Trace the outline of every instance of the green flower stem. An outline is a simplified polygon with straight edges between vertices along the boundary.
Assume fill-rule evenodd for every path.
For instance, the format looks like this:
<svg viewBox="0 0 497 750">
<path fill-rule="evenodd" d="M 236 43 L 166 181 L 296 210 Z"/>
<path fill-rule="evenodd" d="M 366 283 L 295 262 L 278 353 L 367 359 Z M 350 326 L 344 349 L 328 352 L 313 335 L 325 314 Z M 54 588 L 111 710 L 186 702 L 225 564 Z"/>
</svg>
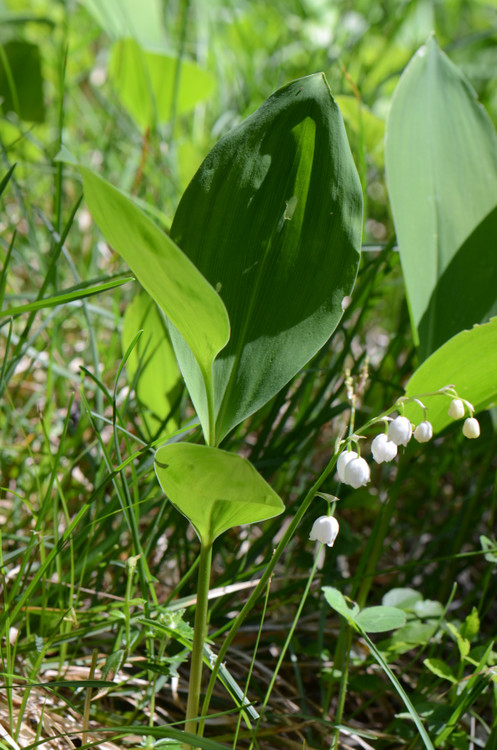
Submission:
<svg viewBox="0 0 497 750">
<path fill-rule="evenodd" d="M 212 542 L 206 543 L 202 541 L 201 546 L 197 592 L 197 601 L 195 618 L 191 668 L 190 673 L 185 731 L 197 734 L 197 720 L 200 700 L 200 696 L 204 646 L 207 635 L 208 598 L 212 557 Z M 184 746 L 184 750 L 188 750 L 190 746 L 187 742 Z"/>
<path fill-rule="evenodd" d="M 341 449 L 333 455 L 333 456 L 305 496 L 303 501 L 276 548 L 271 559 L 258 584 L 236 618 L 221 648 L 212 671 L 202 709 L 202 716 L 206 717 L 211 697 L 220 667 L 231 644 L 240 626 L 254 606 L 256 601 L 263 592 L 280 558 L 321 486 L 334 469 Z M 200 725 L 199 734 L 202 734 L 205 718 L 202 718 Z"/>
</svg>

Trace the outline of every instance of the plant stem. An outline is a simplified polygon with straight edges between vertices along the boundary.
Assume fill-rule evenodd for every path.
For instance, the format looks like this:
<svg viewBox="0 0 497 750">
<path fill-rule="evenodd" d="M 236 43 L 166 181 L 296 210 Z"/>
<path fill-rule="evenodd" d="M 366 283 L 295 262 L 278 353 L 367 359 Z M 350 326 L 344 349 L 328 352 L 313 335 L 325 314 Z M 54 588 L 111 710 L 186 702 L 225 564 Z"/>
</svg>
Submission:
<svg viewBox="0 0 497 750">
<path fill-rule="evenodd" d="M 206 543 L 202 541 L 201 546 L 197 592 L 197 601 L 195 618 L 193 643 L 186 718 L 186 731 L 197 735 L 197 718 L 199 714 L 199 710 L 203 657 L 204 645 L 207 635 L 208 598 L 212 557 L 212 542 Z M 191 746 L 185 743 L 184 750 L 188 750 Z"/>
<path fill-rule="evenodd" d="M 279 560 L 322 484 L 335 468 L 339 452 L 337 450 L 305 496 L 295 515 L 291 521 L 277 546 L 269 563 L 261 577 L 258 584 L 234 621 L 227 636 L 220 650 L 212 671 L 203 705 L 202 713 L 203 717 L 201 725 L 203 729 L 210 700 L 218 674 L 226 653 L 239 628 L 259 597 L 263 592 Z"/>
</svg>

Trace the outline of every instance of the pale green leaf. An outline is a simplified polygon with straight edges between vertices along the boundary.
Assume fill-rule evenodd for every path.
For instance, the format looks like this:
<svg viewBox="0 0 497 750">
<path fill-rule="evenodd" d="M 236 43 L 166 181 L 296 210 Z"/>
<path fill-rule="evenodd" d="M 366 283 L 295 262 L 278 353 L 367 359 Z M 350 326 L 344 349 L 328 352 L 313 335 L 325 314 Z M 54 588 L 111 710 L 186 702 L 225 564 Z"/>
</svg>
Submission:
<svg viewBox="0 0 497 750">
<path fill-rule="evenodd" d="M 351 291 L 357 271 L 362 227 L 360 185 L 346 137 L 342 119 L 322 73 L 292 82 L 277 91 L 251 116 L 224 137 L 209 154 L 185 192 L 172 223 L 171 236 L 198 267 L 226 303 L 232 329 L 230 343 L 214 362 L 216 427 L 216 442 L 275 395 L 329 339 L 342 315 L 342 301 Z M 183 362 L 179 342 L 172 337 L 183 373 L 189 368 Z"/>
<path fill-rule="evenodd" d="M 284 509 L 282 501 L 252 465 L 249 461 L 235 454 L 211 447 L 187 443 L 176 443 L 163 446 L 157 451 L 155 461 L 156 474 L 163 490 L 173 505 L 191 521 L 201 541 L 208 544 L 225 531 L 235 526 L 262 521 L 280 514 Z"/>
<path fill-rule="evenodd" d="M 476 98 L 475 91 L 432 38 L 416 54 L 406 69 L 395 92 L 387 125 L 385 152 L 388 187 L 414 331 L 419 338 L 420 354 L 423 360 L 454 334 L 474 324 L 486 321 L 497 312 L 497 268 L 494 238 L 497 232 L 497 136 L 491 120 Z"/>
<path fill-rule="evenodd" d="M 428 358 L 415 372 L 406 385 L 406 396 L 420 396 L 427 409 L 427 418 L 432 424 L 435 433 L 454 421 L 448 414 L 450 399 L 441 395 L 432 396 L 426 395 L 447 385 L 454 385 L 460 397 L 469 400 L 478 412 L 489 407 L 497 401 L 497 318 L 493 318 L 489 323 L 474 326 L 471 330 L 461 332 L 449 340 Z M 406 404 L 405 413 L 415 424 L 423 420 L 423 412 L 420 406 L 414 403 Z"/>
<path fill-rule="evenodd" d="M 143 286 L 161 308 L 174 328 L 181 333 L 189 352 L 191 376 L 187 384 L 207 441 L 212 425 L 211 413 L 213 400 L 212 363 L 217 354 L 227 343 L 229 336 L 229 321 L 223 302 L 198 270 L 167 235 L 154 225 L 132 201 L 111 185 L 86 168 L 79 167 L 83 180 L 86 201 L 95 221 L 109 243 L 125 260 Z"/>
</svg>

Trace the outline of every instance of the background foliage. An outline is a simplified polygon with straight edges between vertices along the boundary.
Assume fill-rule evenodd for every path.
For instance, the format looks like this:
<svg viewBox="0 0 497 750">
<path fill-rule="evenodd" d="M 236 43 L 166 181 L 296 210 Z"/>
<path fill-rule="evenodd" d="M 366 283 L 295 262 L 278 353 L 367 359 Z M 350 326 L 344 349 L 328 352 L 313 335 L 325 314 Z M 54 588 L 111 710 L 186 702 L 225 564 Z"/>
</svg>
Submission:
<svg viewBox="0 0 497 750">
<path fill-rule="evenodd" d="M 0 727 L 7 747 L 75 746 L 69 736 L 104 747 L 160 746 L 177 739 L 184 711 L 198 547 L 194 532 L 165 498 L 153 472 L 154 446 L 181 424 L 194 442 L 200 435 L 189 400 L 174 376 L 168 384 L 150 374 L 172 360 L 160 317 L 147 313 L 128 268 L 102 238 L 83 200 L 79 172 L 56 158 L 62 146 L 134 200 L 156 225 L 167 232 L 183 192 L 209 149 L 279 87 L 296 78 L 324 70 L 343 117 L 364 195 L 363 253 L 356 286 L 333 339 L 272 401 L 226 436 L 221 446 L 248 458 L 286 503 L 285 515 L 258 526 L 232 529 L 214 547 L 210 634 L 214 653 L 271 556 L 271 552 L 350 421 L 346 370 L 352 378 L 357 426 L 391 406 L 423 359 L 460 328 L 485 320 L 495 303 L 494 172 L 497 111 L 497 5 L 492 1 L 330 2 L 319 0 L 260 2 L 155 2 L 11 0 L 0 5 L 1 199 L 0 441 L 2 568 Z M 389 634 L 370 635 L 374 646 L 400 680 L 436 747 L 493 747 L 497 740 L 494 708 L 496 439 L 490 414 L 481 413 L 482 439 L 467 442 L 456 425 L 446 427 L 428 446 L 408 445 L 396 465 L 372 466 L 372 483 L 361 490 L 340 487 L 332 472 L 321 489 L 341 498 L 337 508 L 341 529 L 335 547 L 318 560 L 317 574 L 303 599 L 315 553 L 308 536 L 314 518 L 326 512 L 327 502 L 318 496 L 282 556 L 266 599 L 262 598 L 233 643 L 210 708 L 224 714 L 206 730 L 205 747 L 330 747 L 336 740 L 335 724 L 340 716 L 340 747 L 422 747 L 419 733 L 373 651 L 325 601 L 320 587 L 336 588 L 362 609 L 382 604 L 403 609 L 407 624 Z M 437 289 L 437 336 L 424 338 L 419 315 L 414 314 L 402 233 L 403 220 L 417 216 L 414 227 L 426 228 L 415 183 L 400 168 L 427 180 L 435 167 L 446 176 L 445 222 L 476 212 L 454 247 L 460 264 Z M 458 90 L 458 117 L 426 130 L 422 149 L 408 144 L 407 112 L 421 100 L 400 75 L 434 30 L 425 59 L 436 63 L 429 85 L 440 84 L 440 68 Z M 439 165 L 440 143 L 447 147 L 462 117 L 469 120 L 457 154 Z M 476 345 L 468 366 L 492 374 L 494 351 Z M 435 90 L 422 121 L 448 114 Z M 235 709 L 247 686 L 247 698 L 256 704 L 239 725 Z M 448 373 L 458 369 L 455 351 L 442 363 Z M 483 198 L 474 189 L 484 170 L 488 184 Z M 429 359 L 415 377 L 429 379 Z M 266 705 L 260 723 L 252 712 Z M 397 127 L 396 142 L 383 137 Z M 145 331 L 131 352 L 139 328 Z"/>
</svg>

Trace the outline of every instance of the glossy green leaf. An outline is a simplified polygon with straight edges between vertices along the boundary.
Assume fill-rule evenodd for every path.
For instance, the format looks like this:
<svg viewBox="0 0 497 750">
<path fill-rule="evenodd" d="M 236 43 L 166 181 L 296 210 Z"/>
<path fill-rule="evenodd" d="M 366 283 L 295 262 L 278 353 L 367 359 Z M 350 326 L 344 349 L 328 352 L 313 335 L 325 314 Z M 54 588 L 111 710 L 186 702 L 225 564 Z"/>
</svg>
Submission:
<svg viewBox="0 0 497 750">
<path fill-rule="evenodd" d="M 166 322 L 155 302 L 145 291 L 141 290 L 127 308 L 124 316 L 122 333 L 123 351 L 127 351 L 139 329 L 144 330 L 125 363 L 130 383 L 135 382 L 136 396 L 144 408 L 143 417 L 148 436 L 155 439 L 164 421 L 170 414 L 181 393 L 182 382 L 169 336 Z M 179 426 L 177 417 L 169 417 L 165 430 L 160 434 L 165 437 L 175 431 Z"/>
<path fill-rule="evenodd" d="M 249 461 L 235 454 L 211 447 L 187 443 L 176 443 L 163 446 L 156 452 L 155 467 L 157 476 L 163 490 L 174 506 L 190 520 L 203 543 L 210 544 L 223 532 L 235 526 L 262 521 L 280 514 L 284 509 L 282 501 L 256 470 Z"/>
<path fill-rule="evenodd" d="M 486 321 L 497 312 L 497 268 L 494 239 L 497 233 L 497 135 L 490 119 L 478 101 L 470 84 L 431 38 L 416 54 L 406 69 L 395 92 L 387 125 L 385 152 L 388 187 L 414 331 L 419 341 L 421 358 L 425 358 L 454 334 L 477 323 Z"/>
<path fill-rule="evenodd" d="M 472 403 L 477 412 L 486 409 L 497 402 L 497 318 L 493 318 L 489 323 L 474 326 L 471 330 L 463 331 L 449 340 L 428 358 L 415 372 L 406 385 L 406 396 L 419 396 L 427 409 L 427 419 L 432 423 L 434 432 L 438 432 L 454 421 L 448 415 L 448 408 L 450 401 L 446 396 L 424 396 L 447 385 L 454 385 L 460 397 L 466 399 Z M 415 403 L 408 403 L 404 412 L 415 424 L 423 420 L 423 412 L 420 406 Z"/>
<path fill-rule="evenodd" d="M 42 72 L 39 46 L 22 40 L 12 40 L 0 45 L 0 100 L 3 113 L 15 112 L 19 118 L 26 121 L 40 123 L 45 120 L 45 109 Z"/>
<path fill-rule="evenodd" d="M 387 606 L 374 606 L 363 609 L 354 619 L 355 623 L 365 632 L 370 633 L 382 632 L 397 629 L 403 627 L 406 623 L 406 615 L 402 610 L 395 607 Z"/>
<path fill-rule="evenodd" d="M 195 105 L 209 96 L 215 88 L 215 80 L 212 75 L 191 61 L 183 60 L 179 64 L 177 56 L 153 49 L 147 49 L 141 46 L 133 39 L 118 40 L 113 46 L 109 66 L 109 75 L 115 89 L 122 102 L 141 129 L 168 121 L 174 113 L 181 115 L 193 109 Z"/>
<path fill-rule="evenodd" d="M 231 342 L 214 362 L 216 430 L 216 444 L 235 426 L 274 396 L 328 340 L 342 315 L 342 299 L 351 292 L 358 266 L 362 226 L 361 191 L 339 110 L 333 99 L 324 75 L 316 74 L 293 82 L 278 90 L 250 117 L 226 135 L 208 155 L 185 192 L 173 220 L 171 236 L 219 292 L 227 308 L 232 330 Z M 183 371 L 181 343 L 173 336 L 173 342 Z"/>
<path fill-rule="evenodd" d="M 162 309 L 176 331 L 180 332 L 188 348 L 189 390 L 207 441 L 212 427 L 213 399 L 212 364 L 217 354 L 227 343 L 229 336 L 229 321 L 223 302 L 199 271 L 166 234 L 161 231 L 132 201 L 107 182 L 84 167 L 79 167 L 83 180 L 86 201 L 96 223 L 111 246 L 122 256 L 145 289 Z"/>
</svg>

